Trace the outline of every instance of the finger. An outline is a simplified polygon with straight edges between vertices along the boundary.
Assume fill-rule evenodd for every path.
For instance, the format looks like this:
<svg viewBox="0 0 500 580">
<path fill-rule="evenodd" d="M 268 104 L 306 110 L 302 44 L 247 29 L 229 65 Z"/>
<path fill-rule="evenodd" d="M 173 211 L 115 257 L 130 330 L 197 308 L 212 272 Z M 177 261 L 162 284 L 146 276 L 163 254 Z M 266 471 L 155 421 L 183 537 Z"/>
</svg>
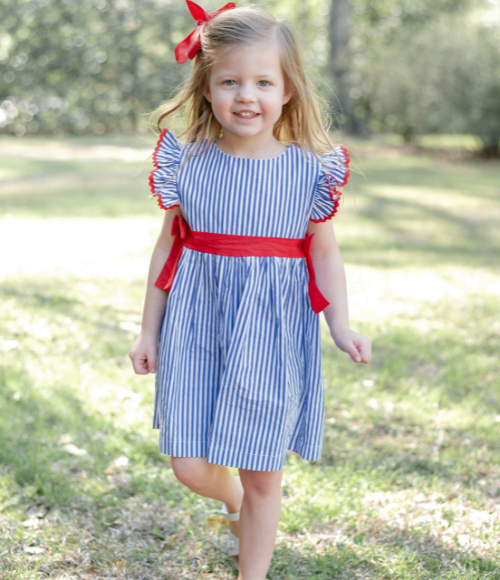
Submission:
<svg viewBox="0 0 500 580">
<path fill-rule="evenodd" d="M 143 357 L 139 358 L 135 357 L 132 360 L 134 370 L 136 374 L 146 374 L 149 372 L 147 366 L 147 362 L 145 358 Z"/>
<path fill-rule="evenodd" d="M 135 363 L 133 364 L 134 372 L 137 374 L 147 374 L 148 371 L 140 364 Z"/>
<path fill-rule="evenodd" d="M 144 356 L 141 360 L 141 367 L 144 373 L 145 374 L 147 374 L 149 372 L 148 363 L 147 357 Z"/>
<path fill-rule="evenodd" d="M 362 342 L 358 345 L 358 349 L 360 353 L 361 357 L 361 362 L 368 364 L 371 360 L 371 341 L 367 340 Z"/>
<path fill-rule="evenodd" d="M 147 367 L 149 372 L 154 374 L 155 372 L 156 374 L 156 366 L 157 364 L 156 355 L 148 355 L 147 360 Z"/>
<path fill-rule="evenodd" d="M 362 358 L 361 354 L 356 345 L 353 341 L 346 349 L 346 351 L 350 356 L 354 362 L 361 362 Z"/>
</svg>

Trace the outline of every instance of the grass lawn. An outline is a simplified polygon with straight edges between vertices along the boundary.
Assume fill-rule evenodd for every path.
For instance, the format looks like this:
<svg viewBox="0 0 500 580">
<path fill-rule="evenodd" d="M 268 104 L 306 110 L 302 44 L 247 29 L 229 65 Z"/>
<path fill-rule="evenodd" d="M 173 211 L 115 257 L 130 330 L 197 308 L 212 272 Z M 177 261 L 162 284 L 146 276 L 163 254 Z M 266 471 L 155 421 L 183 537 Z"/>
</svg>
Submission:
<svg viewBox="0 0 500 580">
<path fill-rule="evenodd" d="M 373 364 L 358 367 L 336 349 L 324 326 L 323 355 L 327 417 L 322 462 L 308 463 L 290 453 L 284 475 L 282 519 L 269 579 L 466 580 L 500 579 L 500 352 L 500 164 L 476 161 L 452 162 L 432 155 L 410 155 L 401 148 L 358 141 L 349 143 L 357 168 L 334 223 L 347 268 L 353 328 L 373 338 Z M 217 503 L 198 498 L 175 481 L 168 458 L 157 452 L 157 432 L 151 429 L 153 380 L 134 375 L 126 353 L 138 332 L 148 258 L 163 215 L 148 195 L 147 178 L 151 145 L 139 139 L 66 140 L 18 139 L 2 136 L 0 140 L 0 566 L 0 579 L 230 579 L 237 575 L 221 548 L 227 526 L 214 512 Z"/>
</svg>

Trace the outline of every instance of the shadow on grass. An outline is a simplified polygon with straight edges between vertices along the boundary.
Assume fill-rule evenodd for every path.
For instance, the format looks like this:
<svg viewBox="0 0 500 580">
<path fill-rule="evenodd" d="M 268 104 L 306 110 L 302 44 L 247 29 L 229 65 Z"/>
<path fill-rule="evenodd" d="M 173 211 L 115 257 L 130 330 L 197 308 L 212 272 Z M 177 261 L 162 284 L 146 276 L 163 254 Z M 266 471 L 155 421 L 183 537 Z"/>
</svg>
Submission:
<svg viewBox="0 0 500 580">
<path fill-rule="evenodd" d="M 353 541 L 349 546 L 341 542 L 324 544 L 319 548 L 309 543 L 305 548 L 297 549 L 292 547 L 293 537 L 289 538 L 289 546 L 277 546 L 268 576 L 272 580 L 301 580 L 307 578 L 314 578 L 320 580 L 345 580 L 355 578 L 370 580 L 374 579 L 421 580 L 453 579 L 460 580 L 495 580 L 499 578 L 500 564 L 495 560 L 463 553 L 445 547 L 434 537 L 422 535 L 416 537 L 407 532 L 399 532 L 389 528 L 382 522 L 371 522 L 370 527 L 362 532 L 352 532 Z M 328 537 L 328 530 L 324 529 L 323 537 Z M 385 560 L 390 553 L 390 561 Z"/>
<path fill-rule="evenodd" d="M 342 242 L 342 250 L 348 262 L 365 264 L 375 268 L 413 267 L 419 265 L 430 267 L 442 265 L 459 265 L 477 268 L 484 266 L 500 268 L 500 263 L 498 259 L 499 243 L 496 226 L 498 219 L 494 210 L 484 210 L 481 216 L 469 215 L 467 211 L 457 212 L 451 207 L 450 212 L 438 207 L 430 207 L 419 202 L 401 198 L 387 198 L 365 190 L 362 195 L 365 199 L 365 206 L 356 212 L 358 217 L 382 233 L 380 237 L 370 238 L 370 246 L 367 250 L 367 240 L 363 238 L 347 237 Z M 408 227 L 409 219 L 423 225 Z M 500 190 L 495 197 L 500 203 Z"/>
<path fill-rule="evenodd" d="M 149 163 L 122 163 L 114 161 L 47 161 L 8 160 L 9 169 L 18 175 L 2 181 L 2 191 L 0 195 L 0 215 L 10 214 L 16 217 L 42 218 L 102 218 L 141 217 L 155 217 L 159 216 L 156 201 L 148 198 L 150 194 L 147 182 L 149 173 L 152 168 Z"/>
<path fill-rule="evenodd" d="M 64 384 L 53 384 L 39 389 L 21 364 L 15 368 L 7 360 L 7 365 L 0 366 L 0 381 L 2 388 L 0 399 L 2 414 L 0 421 L 0 463 L 8 468 L 16 483 L 24 489 L 24 493 L 31 501 L 41 496 L 44 502 L 51 505 L 64 505 L 76 496 L 87 495 L 95 500 L 112 489 L 104 474 L 108 464 L 129 449 L 131 458 L 142 464 L 150 462 L 154 465 L 168 466 L 166 458 L 160 455 L 151 440 L 115 425 L 115 416 L 107 416 L 104 408 L 102 413 L 90 412 L 82 403 L 82 399 Z M 140 481 L 134 481 L 134 485 L 141 487 Z"/>
<path fill-rule="evenodd" d="M 361 188 L 365 185 L 392 185 L 408 187 L 416 187 L 454 191 L 470 192 L 472 195 L 486 199 L 497 199 L 500 169 L 500 163 L 496 161 L 486 162 L 479 160 L 471 160 L 459 163 L 441 163 L 425 156 L 403 156 L 403 157 L 379 159 L 375 161 L 361 159 L 359 165 L 365 176 L 360 176 L 354 173 L 353 178 L 357 188 Z"/>
<path fill-rule="evenodd" d="M 329 338 L 325 337 L 323 345 L 326 409 L 327 418 L 322 463 L 326 465 L 347 465 L 351 471 L 365 470 L 371 473 L 377 472 L 388 484 L 400 487 L 432 487 L 438 480 L 441 487 L 450 489 L 457 483 L 476 497 L 497 497 L 500 489 L 500 447 L 496 414 L 500 404 L 500 371 L 497 360 L 500 337 L 493 330 L 499 307 L 498 299 L 491 297 L 464 304 L 436 305 L 421 313 L 416 326 L 412 316 L 402 317 L 382 328 L 366 326 L 360 330 L 373 338 L 374 356 L 370 367 L 357 367 L 339 353 Z M 434 325 L 439 320 L 446 320 L 446 324 Z M 477 485 L 485 477 L 488 484 Z"/>
<path fill-rule="evenodd" d="M 0 295 L 4 304 L 4 318 L 0 334 L 4 339 L 10 339 L 14 347 L 0 356 L 0 463 L 7 465 L 17 484 L 31 487 L 31 496 L 42 495 L 47 503 L 63 504 L 71 498 L 82 493 L 90 494 L 94 497 L 109 487 L 104 471 L 109 463 L 127 450 L 131 458 L 139 457 L 142 463 L 150 461 L 165 465 L 165 456 L 160 455 L 151 439 L 124 425 L 122 400 L 112 401 L 111 382 L 124 382 L 121 376 L 122 369 L 130 364 L 126 355 L 131 344 L 131 333 L 120 328 L 120 322 L 129 318 L 130 314 L 126 308 L 107 303 L 96 305 L 71 294 L 72 281 L 44 280 L 24 281 L 20 284 L 8 281 L 0 286 Z M 131 391 L 126 381 L 127 389 L 119 387 L 117 392 L 139 405 L 143 398 L 150 401 L 152 394 Z M 88 400 L 92 397 L 102 400 L 102 406 Z"/>
<path fill-rule="evenodd" d="M 335 546 L 328 546 L 322 553 L 318 551 L 315 546 L 308 544 L 298 549 L 293 547 L 293 536 L 290 536 L 289 546 L 278 545 L 275 551 L 268 577 L 272 580 L 297 580 L 307 578 L 314 578 L 318 580 L 342 579 L 346 573 L 352 574 L 355 570 L 358 573 L 362 571 L 367 573 L 375 571 L 375 567 L 361 558 L 352 550 L 339 543 Z"/>
</svg>

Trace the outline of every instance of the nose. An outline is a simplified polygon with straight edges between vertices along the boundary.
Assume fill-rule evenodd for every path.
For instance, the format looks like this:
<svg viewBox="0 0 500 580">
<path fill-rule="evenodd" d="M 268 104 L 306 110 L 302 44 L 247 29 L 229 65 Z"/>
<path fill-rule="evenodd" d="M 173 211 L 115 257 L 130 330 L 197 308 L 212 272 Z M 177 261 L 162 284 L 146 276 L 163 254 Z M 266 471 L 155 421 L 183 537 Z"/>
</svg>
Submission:
<svg viewBox="0 0 500 580">
<path fill-rule="evenodd" d="M 255 102 L 255 93 L 250 83 L 241 83 L 237 95 L 237 100 L 244 103 Z"/>
</svg>

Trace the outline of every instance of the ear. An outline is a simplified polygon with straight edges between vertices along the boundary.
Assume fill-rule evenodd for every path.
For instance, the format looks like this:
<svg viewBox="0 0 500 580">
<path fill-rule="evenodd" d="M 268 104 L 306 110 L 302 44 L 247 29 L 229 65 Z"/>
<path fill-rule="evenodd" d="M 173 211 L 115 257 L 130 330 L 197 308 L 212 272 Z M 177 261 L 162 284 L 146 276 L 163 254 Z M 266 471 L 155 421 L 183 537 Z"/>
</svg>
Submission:
<svg viewBox="0 0 500 580">
<path fill-rule="evenodd" d="M 293 95 L 295 91 L 294 88 L 285 86 L 285 89 L 283 97 L 283 105 L 287 103 L 291 98 Z"/>
</svg>

